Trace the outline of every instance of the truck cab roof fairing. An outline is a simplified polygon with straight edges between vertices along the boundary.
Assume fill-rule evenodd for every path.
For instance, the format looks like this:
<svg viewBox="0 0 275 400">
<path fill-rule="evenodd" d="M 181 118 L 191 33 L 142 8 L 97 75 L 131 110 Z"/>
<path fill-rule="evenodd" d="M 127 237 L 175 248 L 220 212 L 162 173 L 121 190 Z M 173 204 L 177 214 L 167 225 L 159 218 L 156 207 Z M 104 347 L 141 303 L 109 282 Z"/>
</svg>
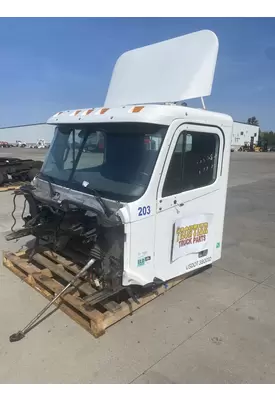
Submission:
<svg viewBox="0 0 275 400">
<path fill-rule="evenodd" d="M 120 56 L 114 68 L 107 95 L 104 106 L 107 107 L 117 107 L 129 104 L 137 104 L 171 102 L 207 96 L 211 94 L 212 87 L 218 52 L 218 40 L 216 36 L 212 31 L 206 30 L 196 32 L 178 37 L 151 45 L 129 51 Z"/>
</svg>

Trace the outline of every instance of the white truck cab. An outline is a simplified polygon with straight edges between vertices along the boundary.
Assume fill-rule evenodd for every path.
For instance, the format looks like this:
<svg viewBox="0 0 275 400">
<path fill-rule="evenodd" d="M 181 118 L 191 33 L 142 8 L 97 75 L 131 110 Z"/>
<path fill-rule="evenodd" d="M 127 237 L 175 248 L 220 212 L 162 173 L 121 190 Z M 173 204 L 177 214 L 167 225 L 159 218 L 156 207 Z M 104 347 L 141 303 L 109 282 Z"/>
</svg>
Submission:
<svg viewBox="0 0 275 400">
<path fill-rule="evenodd" d="M 222 244 L 233 121 L 230 116 L 208 111 L 204 109 L 196 109 L 173 104 L 178 101 L 207 96 L 211 91 L 218 50 L 218 40 L 211 31 L 201 31 L 128 52 L 121 56 L 115 67 L 104 107 L 72 110 L 59 112 L 49 119 L 48 123 L 56 126 L 55 135 L 42 169 L 42 177 L 36 178 L 33 183 L 36 187 L 47 189 L 49 178 L 58 197 L 57 201 L 67 198 L 72 198 L 84 204 L 96 203 L 94 197 L 99 194 L 120 219 L 124 227 L 123 266 L 123 285 L 145 285 L 156 280 L 165 281 L 212 263 L 221 257 Z M 100 135 L 101 144 L 85 152 L 85 142 L 98 143 Z"/>
</svg>

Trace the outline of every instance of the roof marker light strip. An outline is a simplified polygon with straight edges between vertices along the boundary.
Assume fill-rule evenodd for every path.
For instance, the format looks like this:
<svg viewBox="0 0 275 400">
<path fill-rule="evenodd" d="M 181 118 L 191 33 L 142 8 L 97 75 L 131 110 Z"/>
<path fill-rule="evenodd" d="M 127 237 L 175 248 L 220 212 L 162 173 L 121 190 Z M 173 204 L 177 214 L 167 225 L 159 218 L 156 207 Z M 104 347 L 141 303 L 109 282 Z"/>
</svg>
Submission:
<svg viewBox="0 0 275 400">
<path fill-rule="evenodd" d="M 137 113 L 141 111 L 146 107 L 143 106 L 136 106 L 132 107 L 129 111 L 131 113 Z"/>
<path fill-rule="evenodd" d="M 58 112 L 52 117 L 54 118 L 62 114 L 64 112 Z"/>
<path fill-rule="evenodd" d="M 101 114 L 105 114 L 109 109 L 110 108 L 102 108 L 99 113 Z"/>
<path fill-rule="evenodd" d="M 90 114 L 94 111 L 94 108 L 90 109 L 88 109 L 84 111 L 82 115 L 85 116 L 89 115 Z"/>
</svg>

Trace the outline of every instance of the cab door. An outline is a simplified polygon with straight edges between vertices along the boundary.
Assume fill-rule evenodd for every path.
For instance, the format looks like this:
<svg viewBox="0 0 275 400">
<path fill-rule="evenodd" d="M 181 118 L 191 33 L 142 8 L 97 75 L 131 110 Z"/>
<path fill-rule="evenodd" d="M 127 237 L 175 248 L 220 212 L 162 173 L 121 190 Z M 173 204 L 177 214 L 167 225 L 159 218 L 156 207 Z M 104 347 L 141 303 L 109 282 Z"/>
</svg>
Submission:
<svg viewBox="0 0 275 400">
<path fill-rule="evenodd" d="M 215 260 L 215 246 L 219 246 L 223 228 L 227 176 L 222 176 L 222 165 L 224 146 L 224 136 L 222 130 L 216 127 L 184 123 L 178 128 L 173 136 L 159 183 L 157 195 L 157 204 L 155 240 L 155 276 L 160 279 L 167 280 L 211 263 Z"/>
</svg>

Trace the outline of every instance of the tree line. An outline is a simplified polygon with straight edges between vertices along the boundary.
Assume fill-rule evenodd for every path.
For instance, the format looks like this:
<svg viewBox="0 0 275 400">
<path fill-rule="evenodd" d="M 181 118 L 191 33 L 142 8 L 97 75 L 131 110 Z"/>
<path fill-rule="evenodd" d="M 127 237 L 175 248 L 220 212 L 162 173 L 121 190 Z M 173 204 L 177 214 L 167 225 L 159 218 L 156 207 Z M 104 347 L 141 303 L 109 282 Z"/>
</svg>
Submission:
<svg viewBox="0 0 275 400">
<path fill-rule="evenodd" d="M 260 129 L 260 137 L 265 140 L 267 140 L 268 144 L 268 145 L 275 146 L 275 131 L 261 131 Z M 247 123 L 251 125 L 254 125 L 259 126 L 259 122 L 257 118 L 254 116 L 249 118 L 248 117 Z"/>
</svg>

